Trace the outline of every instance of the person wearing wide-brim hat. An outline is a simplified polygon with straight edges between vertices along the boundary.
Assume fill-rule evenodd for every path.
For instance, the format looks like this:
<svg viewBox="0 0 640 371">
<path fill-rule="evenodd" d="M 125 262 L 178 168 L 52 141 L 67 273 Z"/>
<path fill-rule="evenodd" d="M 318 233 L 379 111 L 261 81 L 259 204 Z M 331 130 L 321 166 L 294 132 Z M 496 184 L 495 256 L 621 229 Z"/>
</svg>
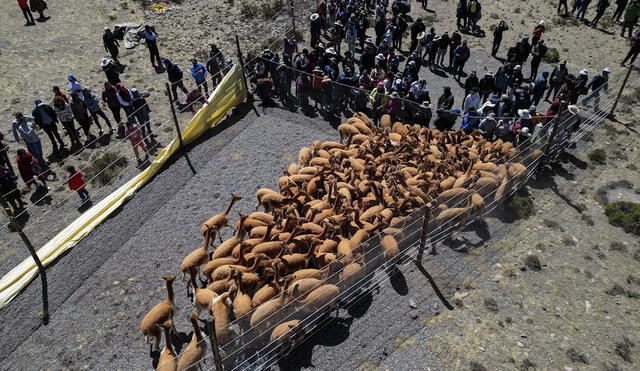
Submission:
<svg viewBox="0 0 640 371">
<path fill-rule="evenodd" d="M 531 131 L 535 128 L 535 124 L 533 122 L 532 117 L 529 110 L 527 109 L 518 109 L 517 113 L 519 117 L 516 121 L 517 124 L 522 128 L 527 128 L 527 131 Z"/>
<path fill-rule="evenodd" d="M 494 133 L 497 126 L 497 122 L 495 118 L 495 112 L 490 112 L 486 117 L 482 119 L 479 125 L 479 129 L 486 139 L 490 141 L 493 140 Z"/>
<path fill-rule="evenodd" d="M 597 111 L 599 109 L 600 97 L 600 91 L 608 91 L 608 87 L 609 73 L 611 72 L 610 68 L 606 67 L 602 71 L 601 73 L 594 76 L 589 82 L 586 86 L 587 93 L 591 89 L 591 94 L 587 95 L 582 101 L 582 105 L 585 106 L 591 98 L 594 98 L 594 111 Z"/>
<path fill-rule="evenodd" d="M 310 22 L 310 44 L 313 49 L 319 41 L 322 27 L 322 20 L 318 13 L 314 13 L 309 16 Z"/>
<path fill-rule="evenodd" d="M 416 111 L 412 116 L 413 122 L 423 127 L 428 127 L 432 117 L 432 114 L 430 102 L 424 100 L 419 106 L 418 104 Z"/>
<path fill-rule="evenodd" d="M 103 58 L 100 64 L 102 69 L 105 74 L 107 79 L 111 84 L 115 85 L 121 82 L 119 77 L 119 73 L 118 68 L 114 62 L 114 61 L 108 58 Z"/>
</svg>

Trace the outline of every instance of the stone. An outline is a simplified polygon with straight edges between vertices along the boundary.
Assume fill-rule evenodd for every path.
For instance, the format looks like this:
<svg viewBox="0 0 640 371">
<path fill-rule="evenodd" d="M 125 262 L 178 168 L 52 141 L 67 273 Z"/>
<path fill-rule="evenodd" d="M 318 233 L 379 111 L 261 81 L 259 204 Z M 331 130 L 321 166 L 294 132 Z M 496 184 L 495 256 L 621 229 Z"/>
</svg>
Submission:
<svg viewBox="0 0 640 371">
<path fill-rule="evenodd" d="M 410 299 L 409 302 L 409 306 L 412 308 L 417 308 L 417 305 L 413 299 Z"/>
</svg>

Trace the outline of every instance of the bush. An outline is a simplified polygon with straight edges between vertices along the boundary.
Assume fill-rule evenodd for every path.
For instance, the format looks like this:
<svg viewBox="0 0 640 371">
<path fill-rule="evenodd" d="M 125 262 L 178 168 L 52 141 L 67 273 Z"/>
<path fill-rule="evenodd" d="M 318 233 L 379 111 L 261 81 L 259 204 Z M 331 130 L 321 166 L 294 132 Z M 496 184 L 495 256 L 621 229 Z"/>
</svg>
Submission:
<svg viewBox="0 0 640 371">
<path fill-rule="evenodd" d="M 103 186 L 109 184 L 113 178 L 117 177 L 127 165 L 128 161 L 125 157 L 121 157 L 117 152 L 108 152 L 101 155 L 94 155 L 91 160 L 92 163 L 87 170 L 87 179 L 91 179 L 91 183 Z"/>
<path fill-rule="evenodd" d="M 605 206 L 605 213 L 610 224 L 622 228 L 625 232 L 640 235 L 640 204 L 631 202 L 619 201 Z"/>
<path fill-rule="evenodd" d="M 276 1 L 263 3 L 260 6 L 262 16 L 266 19 L 269 19 L 273 17 L 280 11 L 284 8 L 285 5 L 284 0 L 274 0 Z"/>
<path fill-rule="evenodd" d="M 588 156 L 589 160 L 595 163 L 602 164 L 606 163 L 606 153 L 604 150 L 600 149 L 596 149 L 588 154 Z"/>
<path fill-rule="evenodd" d="M 506 200 L 504 205 L 505 209 L 509 212 L 514 216 L 521 219 L 526 218 L 534 214 L 534 206 L 529 194 L 526 190 L 519 190 Z"/>
<path fill-rule="evenodd" d="M 241 15 L 245 17 L 250 19 L 255 17 L 258 13 L 259 9 L 258 6 L 252 3 L 242 1 L 240 7 L 240 11 Z"/>
<path fill-rule="evenodd" d="M 557 49 L 555 48 L 548 48 L 547 52 L 544 58 L 542 59 L 547 63 L 558 63 L 560 60 L 560 55 Z"/>
</svg>

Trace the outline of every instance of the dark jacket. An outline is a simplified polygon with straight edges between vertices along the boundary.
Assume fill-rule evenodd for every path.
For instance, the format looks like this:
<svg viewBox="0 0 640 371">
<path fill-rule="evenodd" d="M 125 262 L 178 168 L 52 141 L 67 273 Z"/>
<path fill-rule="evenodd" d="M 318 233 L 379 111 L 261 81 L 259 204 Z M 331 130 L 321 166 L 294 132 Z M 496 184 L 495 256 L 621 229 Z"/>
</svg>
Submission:
<svg viewBox="0 0 640 371">
<path fill-rule="evenodd" d="M 46 111 L 46 114 L 50 116 L 52 120 L 50 124 L 55 124 L 58 120 L 55 111 L 52 107 L 45 103 L 41 103 L 32 110 L 32 115 L 36 124 L 41 127 L 47 126 L 42 122 L 42 117 L 41 110 Z"/>
<path fill-rule="evenodd" d="M 120 108 L 120 104 L 116 96 L 117 91 L 115 89 L 112 89 L 108 90 L 104 90 L 102 93 L 102 100 L 107 103 L 108 106 L 115 109 Z"/>
<path fill-rule="evenodd" d="M 183 79 L 183 73 L 177 64 L 172 63 L 168 63 L 167 68 L 167 72 L 169 81 L 172 82 L 177 82 Z"/>
</svg>

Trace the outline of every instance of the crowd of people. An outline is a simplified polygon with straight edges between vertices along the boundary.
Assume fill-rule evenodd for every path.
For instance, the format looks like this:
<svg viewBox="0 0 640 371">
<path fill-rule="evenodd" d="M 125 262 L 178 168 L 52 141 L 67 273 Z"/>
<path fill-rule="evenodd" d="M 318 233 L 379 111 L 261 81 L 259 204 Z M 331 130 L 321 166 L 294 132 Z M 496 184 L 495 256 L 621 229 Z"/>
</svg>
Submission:
<svg viewBox="0 0 640 371">
<path fill-rule="evenodd" d="M 266 48 L 250 64 L 258 96 L 267 100 L 274 93 L 285 105 L 295 101 L 303 110 L 316 110 L 325 115 L 335 115 L 346 109 L 366 112 L 376 119 L 388 113 L 392 118 L 445 130 L 452 129 L 460 118 L 460 127 L 466 131 L 479 130 L 489 139 L 497 138 L 517 142 L 534 134 L 536 127 L 556 116 L 561 109 L 579 102 L 584 105 L 592 103 L 598 110 L 600 90 L 607 88 L 610 69 L 605 67 L 593 76 L 586 68 L 571 74 L 564 60 L 550 71 L 538 71 L 549 49 L 544 38 L 545 20 L 537 23 L 530 34 L 508 48 L 499 69 L 478 74 L 465 65 L 473 53 L 466 36 L 484 34 L 478 23 L 482 18 L 482 5 L 479 0 L 457 0 L 456 5 L 456 30 L 437 30 L 418 17 L 414 20 L 406 14 L 410 11 L 408 1 L 394 0 L 389 8 L 388 1 L 356 0 L 319 0 L 309 19 L 310 46 L 303 49 L 295 38 L 284 38 L 282 48 L 276 52 Z M 72 75 L 67 76 L 68 86 L 66 93 L 54 85 L 50 104 L 36 98 L 30 116 L 17 111 L 12 126 L 14 139 L 26 147 L 19 150 L 15 159 L 20 176 L 28 188 L 36 183 L 46 187 L 46 180 L 55 176 L 44 153 L 39 131 L 44 131 L 51 143 L 52 155 L 76 153 L 97 139 L 92 130 L 93 123 L 98 128 L 98 137 L 104 135 L 101 120 L 109 129 L 109 135 L 117 128 L 119 138 L 128 137 L 139 162 L 147 155 L 149 140 L 153 140 L 146 94 L 126 87 L 119 77 L 124 67 L 118 58 L 124 30 L 106 28 L 102 36 L 104 49 L 110 56 L 100 63 L 106 79 L 100 98 Z M 209 78 L 213 89 L 220 82 L 230 63 L 215 44 L 211 44 L 207 61 L 192 60 L 189 69 L 195 88 L 189 91 L 185 86 L 183 69 L 169 58 L 161 58 L 157 44 L 158 35 L 154 25 L 145 25 L 138 35 L 148 50 L 151 63 L 158 73 L 166 72 L 171 88 L 171 98 L 182 111 L 194 110 L 194 103 L 206 101 L 203 94 L 209 94 Z M 464 90 L 464 95 L 456 100 L 450 87 L 444 87 L 437 100 L 431 100 L 432 92 L 423 72 L 427 70 L 440 75 L 449 73 Z M 3 194 L 17 194 L 16 207 L 21 207 L 13 168 L 5 147 L 0 140 L 0 166 Z M 640 7 L 637 0 L 627 1 L 618 0 L 614 18 L 623 18 L 623 33 L 636 25 Z M 508 23 L 502 20 L 493 29 L 492 56 L 497 58 Z M 631 34 L 632 46 L 622 64 L 633 63 L 640 52 L 640 29 Z M 589 24 L 596 26 L 610 4 L 608 0 L 598 0 L 596 17 Z M 573 9 L 583 19 L 590 1 L 576 0 Z M 561 0 L 557 10 L 568 12 L 566 1 Z M 186 96 L 185 104 L 179 102 L 178 89 Z M 112 119 L 101 109 L 101 104 L 109 108 Z M 60 133 L 58 123 L 62 125 L 68 144 Z M 23 1 L 17 0 L 27 17 Z M 406 32 L 410 36 L 407 43 L 403 39 Z M 81 127 L 84 139 L 76 127 L 76 123 Z M 529 74 L 522 71 L 528 65 Z M 546 101 L 548 108 L 541 108 Z"/>
<path fill-rule="evenodd" d="M 284 104 L 296 103 L 303 110 L 316 110 L 325 115 L 338 115 L 344 110 L 367 112 L 376 120 L 387 113 L 395 120 L 429 126 L 442 130 L 452 129 L 460 119 L 460 127 L 466 131 L 479 130 L 489 139 L 499 138 L 509 142 L 533 135 L 537 125 L 547 122 L 557 115 L 560 109 L 577 104 L 590 105 L 598 111 L 600 93 L 608 88 L 608 80 L 611 69 L 606 67 L 594 74 L 585 69 L 571 73 L 567 67 L 567 61 L 562 61 L 550 71 L 539 69 L 549 49 L 544 38 L 545 20 L 537 23 L 530 34 L 509 47 L 499 69 L 477 75 L 475 71 L 466 72 L 466 64 L 473 52 L 463 35 L 482 33 L 477 22 L 481 17 L 481 3 L 476 0 L 459 0 L 456 7 L 457 29 L 438 32 L 419 18 L 410 23 L 405 11 L 395 0 L 389 10 L 384 1 L 374 5 L 365 1 L 320 0 L 310 17 L 310 48 L 300 48 L 296 39 L 284 38 L 282 50 L 277 52 L 267 49 L 261 52 L 252 68 L 257 95 L 267 100 L 274 94 Z M 448 72 L 465 91 L 463 96 L 456 100 L 450 87 L 445 86 L 436 101 L 424 75 L 425 69 L 439 77 Z M 504 33 L 510 29 L 505 21 L 501 21 L 493 30 L 492 57 L 498 54 Z M 404 45 L 401 37 L 408 30 L 410 41 Z M 640 42 L 640 29 L 634 33 L 634 43 Z M 369 24 L 369 15 L 373 15 L 373 25 Z M 529 74 L 522 73 L 528 64 Z M 373 33 L 366 33 L 373 26 Z"/>
</svg>

